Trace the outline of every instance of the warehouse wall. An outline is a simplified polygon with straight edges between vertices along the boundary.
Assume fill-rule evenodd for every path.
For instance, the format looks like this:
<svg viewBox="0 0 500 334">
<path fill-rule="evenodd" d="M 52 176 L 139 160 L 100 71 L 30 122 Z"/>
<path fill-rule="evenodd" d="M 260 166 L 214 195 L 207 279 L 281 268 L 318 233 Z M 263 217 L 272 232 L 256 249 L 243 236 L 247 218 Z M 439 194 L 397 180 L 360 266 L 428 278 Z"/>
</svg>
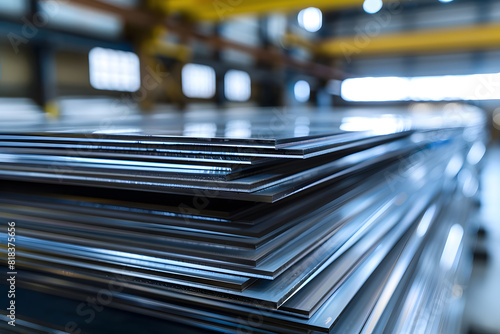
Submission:
<svg viewBox="0 0 500 334">
<path fill-rule="evenodd" d="M 389 57 L 381 56 L 370 58 L 361 58 L 353 59 L 351 63 L 345 65 L 349 67 L 349 72 L 359 76 L 421 76 L 444 75 L 457 75 L 481 73 L 495 73 L 500 72 L 500 51 L 492 50 L 493 51 L 467 52 L 448 54 L 420 55 L 416 56 L 393 56 Z"/>
<path fill-rule="evenodd" d="M 56 73 L 57 87 L 59 94 L 64 95 L 95 93 L 95 90 L 90 86 L 89 75 L 89 71 L 88 54 L 79 52 L 63 51 L 58 51 L 55 58 L 56 64 Z"/>
<path fill-rule="evenodd" d="M 30 92 L 33 79 L 33 71 L 31 68 L 30 56 L 31 52 L 29 49 L 22 49 L 18 54 L 14 53 L 11 47 L 8 43 L 1 43 L 0 48 L 1 69 L 0 76 L 0 96 L 5 97 L 13 97 L 30 96 Z M 91 87 L 89 79 L 89 73 L 88 54 L 85 52 L 63 51 L 57 51 L 55 55 L 56 69 L 56 87 L 60 95 L 89 94 L 99 94 L 99 92 Z"/>
<path fill-rule="evenodd" d="M 28 53 L 24 50 L 17 54 L 15 54 L 10 44 L 4 42 L 0 44 L 0 96 L 27 96 L 30 88 L 30 83 L 32 80 L 32 71 L 30 70 Z"/>
</svg>

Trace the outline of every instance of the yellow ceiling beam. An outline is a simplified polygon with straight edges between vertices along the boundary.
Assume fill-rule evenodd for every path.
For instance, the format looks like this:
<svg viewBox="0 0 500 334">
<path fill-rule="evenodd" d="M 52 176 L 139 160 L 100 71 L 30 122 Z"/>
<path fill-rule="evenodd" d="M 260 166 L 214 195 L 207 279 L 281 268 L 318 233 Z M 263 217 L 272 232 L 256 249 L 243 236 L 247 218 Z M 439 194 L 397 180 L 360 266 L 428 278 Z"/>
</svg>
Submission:
<svg viewBox="0 0 500 334">
<path fill-rule="evenodd" d="M 359 33 L 354 36 L 336 38 L 332 38 L 321 42 L 316 48 L 316 52 L 320 54 L 339 58 L 343 57 L 347 59 L 358 56 L 367 56 L 383 54 L 425 53 L 500 48 L 500 23 L 465 26 L 456 27 L 383 34 L 371 37 L 367 34 Z"/>
<path fill-rule="evenodd" d="M 210 0 L 169 0 L 167 1 L 162 1 L 163 10 L 168 13 L 177 12 L 184 13 L 198 20 L 221 20 L 231 16 L 249 14 L 259 14 L 271 12 L 284 12 L 297 11 L 309 7 L 315 7 L 326 10 L 339 10 L 349 8 L 362 7 L 364 0 L 311 0 L 307 1 L 303 0 Z M 397 2 L 394 0 L 386 0 L 383 2 Z"/>
</svg>

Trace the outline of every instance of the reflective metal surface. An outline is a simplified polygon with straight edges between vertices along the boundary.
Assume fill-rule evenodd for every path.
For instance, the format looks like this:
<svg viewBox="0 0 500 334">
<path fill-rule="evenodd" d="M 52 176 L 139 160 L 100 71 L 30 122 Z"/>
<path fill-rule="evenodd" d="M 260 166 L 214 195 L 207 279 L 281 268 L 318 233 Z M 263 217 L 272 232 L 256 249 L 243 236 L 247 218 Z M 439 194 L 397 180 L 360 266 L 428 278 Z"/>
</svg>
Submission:
<svg viewBox="0 0 500 334">
<path fill-rule="evenodd" d="M 469 107 L 456 107 L 459 118 L 445 119 L 439 112 L 416 116 L 393 110 L 348 110 L 336 113 L 293 112 L 281 114 L 283 123 L 272 125 L 277 115 L 269 110 L 219 113 L 219 117 L 170 115 L 125 119 L 114 129 L 92 128 L 92 124 L 57 123 L 2 130 L 0 137 L 0 219 L 16 222 L 17 264 L 20 288 L 31 290 L 46 298 L 53 295 L 82 301 L 105 291 L 112 297 L 107 305 L 131 316 L 156 318 L 196 327 L 200 332 L 307 333 L 321 332 L 344 333 L 440 333 L 450 326 L 449 301 L 456 297 L 458 276 L 467 269 L 467 258 L 463 256 L 467 242 L 466 232 L 477 185 L 478 147 L 484 140 L 482 111 Z M 65 317 L 51 321 L 54 328 L 64 328 Z M 0 249 L 4 265 L 8 248 L 3 243 Z M 45 321 L 36 311 L 24 316 Z"/>
</svg>

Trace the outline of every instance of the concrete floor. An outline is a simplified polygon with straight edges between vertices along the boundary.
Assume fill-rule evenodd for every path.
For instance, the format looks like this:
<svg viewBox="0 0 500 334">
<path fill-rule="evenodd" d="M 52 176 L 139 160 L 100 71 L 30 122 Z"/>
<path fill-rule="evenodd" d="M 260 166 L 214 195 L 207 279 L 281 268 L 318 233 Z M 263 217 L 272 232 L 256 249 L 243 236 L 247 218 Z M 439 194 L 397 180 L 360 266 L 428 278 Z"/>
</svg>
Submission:
<svg viewBox="0 0 500 334">
<path fill-rule="evenodd" d="M 478 250 L 484 249 L 488 256 L 486 260 L 476 259 L 469 286 L 467 290 L 464 318 L 470 333 L 489 333 L 500 334 L 500 145 L 498 144 L 489 148 L 485 157 L 485 163 L 481 178 L 481 205 L 478 216 L 480 225 L 486 230 L 486 236 L 478 241 Z"/>
</svg>

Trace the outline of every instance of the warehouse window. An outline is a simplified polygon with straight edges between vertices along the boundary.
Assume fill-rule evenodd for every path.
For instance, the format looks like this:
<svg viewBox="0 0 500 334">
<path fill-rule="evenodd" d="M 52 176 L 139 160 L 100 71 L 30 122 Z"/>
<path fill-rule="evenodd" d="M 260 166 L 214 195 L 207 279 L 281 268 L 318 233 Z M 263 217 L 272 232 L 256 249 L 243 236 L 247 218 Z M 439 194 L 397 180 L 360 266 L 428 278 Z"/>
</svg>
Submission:
<svg viewBox="0 0 500 334">
<path fill-rule="evenodd" d="M 315 32 L 319 30 L 322 26 L 322 13 L 320 9 L 312 7 L 303 10 L 299 12 L 298 16 L 298 20 L 299 26 L 310 32 Z"/>
<path fill-rule="evenodd" d="M 393 77 L 378 77 L 372 78 L 364 78 L 348 79 L 343 82 L 341 88 L 341 95 L 344 100 L 351 101 L 399 101 L 408 99 L 408 89 L 409 81 L 407 78 Z"/>
<path fill-rule="evenodd" d="M 225 74 L 224 85 L 225 95 L 228 100 L 233 101 L 239 101 L 241 102 L 249 100 L 251 96 L 251 79 L 248 73 L 243 71 L 235 70 L 230 70 Z"/>
<path fill-rule="evenodd" d="M 306 102 L 309 100 L 310 96 L 310 86 L 308 82 L 303 80 L 300 80 L 295 83 L 294 88 L 294 93 L 295 99 L 299 102 Z"/>
<path fill-rule="evenodd" d="M 89 52 L 89 65 L 90 83 L 93 88 L 101 90 L 125 91 L 134 92 L 140 88 L 140 69 L 139 58 L 135 53 L 96 47 Z"/>
<path fill-rule="evenodd" d="M 211 98 L 215 95 L 216 87 L 216 79 L 215 70 L 210 66 L 195 64 L 186 64 L 182 70 L 182 88 L 184 95 L 190 98 L 202 98 L 206 99 Z"/>
<path fill-rule="evenodd" d="M 464 100 L 495 100 L 500 99 L 500 74 L 476 74 L 472 75 L 431 76 L 410 78 L 402 77 L 371 77 L 347 79 L 342 84 L 341 91 L 341 95 L 344 100 L 351 101 L 402 101 L 406 100 L 421 101 Z"/>
</svg>

